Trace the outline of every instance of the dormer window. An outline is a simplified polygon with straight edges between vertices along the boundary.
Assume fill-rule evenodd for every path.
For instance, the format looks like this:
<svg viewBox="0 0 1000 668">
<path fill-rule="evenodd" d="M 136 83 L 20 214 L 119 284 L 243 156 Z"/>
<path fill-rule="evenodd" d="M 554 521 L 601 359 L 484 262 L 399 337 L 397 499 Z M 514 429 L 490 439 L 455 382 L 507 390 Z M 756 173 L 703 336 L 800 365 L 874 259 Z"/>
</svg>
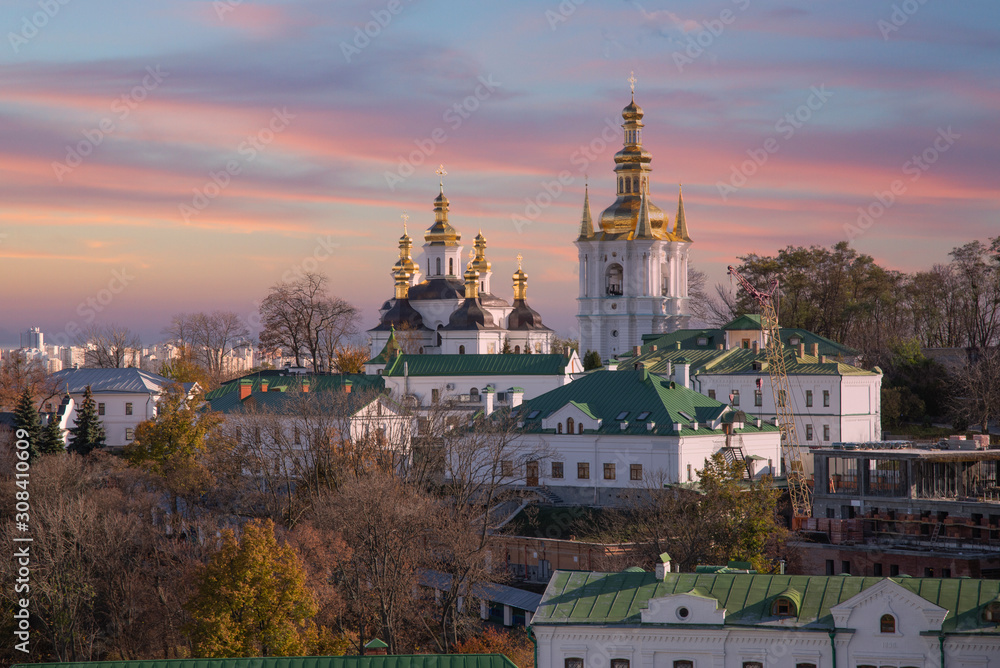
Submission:
<svg viewBox="0 0 1000 668">
<path fill-rule="evenodd" d="M 643 411 L 637 416 L 636 420 L 641 421 L 645 420 L 649 417 L 650 413 L 649 411 Z"/>
<path fill-rule="evenodd" d="M 1000 600 L 994 600 L 994 601 L 986 605 L 983 611 L 983 622 L 1000 623 Z"/>
<path fill-rule="evenodd" d="M 795 606 L 788 598 L 780 597 L 772 604 L 772 615 L 780 617 L 795 616 Z"/>
<path fill-rule="evenodd" d="M 700 346 L 704 346 L 708 345 L 708 341 L 707 337 L 698 337 L 697 341 L 697 345 Z"/>
<path fill-rule="evenodd" d="M 622 411 L 615 417 L 616 421 L 622 421 L 628 416 L 629 412 L 630 411 Z"/>
<path fill-rule="evenodd" d="M 795 346 L 799 345 L 801 342 L 801 338 L 797 336 L 792 336 L 789 340 L 790 345 Z"/>
<path fill-rule="evenodd" d="M 880 622 L 880 632 L 884 634 L 896 634 L 896 621 L 894 616 L 890 614 L 881 615 Z"/>
</svg>

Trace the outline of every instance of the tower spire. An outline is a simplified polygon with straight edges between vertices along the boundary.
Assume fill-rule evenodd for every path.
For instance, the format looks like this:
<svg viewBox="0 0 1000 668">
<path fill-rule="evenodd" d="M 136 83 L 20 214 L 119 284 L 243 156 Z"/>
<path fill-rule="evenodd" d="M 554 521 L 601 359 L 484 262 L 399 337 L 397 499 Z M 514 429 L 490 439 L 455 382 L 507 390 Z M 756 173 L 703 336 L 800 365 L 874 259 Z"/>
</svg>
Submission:
<svg viewBox="0 0 1000 668">
<path fill-rule="evenodd" d="M 679 184 L 678 208 L 674 232 L 674 234 L 680 241 L 693 242 L 689 235 L 686 223 L 681 185 Z"/>
<path fill-rule="evenodd" d="M 585 193 L 579 238 L 582 239 L 588 239 L 594 236 L 593 222 L 589 200 L 589 184 L 585 184 Z"/>
<path fill-rule="evenodd" d="M 635 239 L 652 239 L 653 237 L 647 201 L 646 188 L 642 188 L 640 192 L 640 204 L 636 228 Z"/>
</svg>

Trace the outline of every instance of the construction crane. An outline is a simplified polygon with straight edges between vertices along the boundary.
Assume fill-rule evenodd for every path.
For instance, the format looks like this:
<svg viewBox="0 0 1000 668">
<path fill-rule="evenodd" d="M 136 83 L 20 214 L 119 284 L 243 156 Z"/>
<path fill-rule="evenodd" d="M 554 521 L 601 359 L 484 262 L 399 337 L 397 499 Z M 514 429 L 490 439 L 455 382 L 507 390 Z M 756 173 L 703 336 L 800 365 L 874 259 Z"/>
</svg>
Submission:
<svg viewBox="0 0 1000 668">
<path fill-rule="evenodd" d="M 774 280 L 766 292 L 756 288 L 733 267 L 729 265 L 728 274 L 735 278 L 747 293 L 759 305 L 761 318 L 761 330 L 765 337 L 764 346 L 778 423 L 781 433 L 781 448 L 794 518 L 806 518 L 811 516 L 811 493 L 806 480 L 801 447 L 797 438 L 789 382 L 786 369 L 783 345 L 780 336 L 780 330 L 775 303 L 778 298 L 778 280 Z"/>
</svg>

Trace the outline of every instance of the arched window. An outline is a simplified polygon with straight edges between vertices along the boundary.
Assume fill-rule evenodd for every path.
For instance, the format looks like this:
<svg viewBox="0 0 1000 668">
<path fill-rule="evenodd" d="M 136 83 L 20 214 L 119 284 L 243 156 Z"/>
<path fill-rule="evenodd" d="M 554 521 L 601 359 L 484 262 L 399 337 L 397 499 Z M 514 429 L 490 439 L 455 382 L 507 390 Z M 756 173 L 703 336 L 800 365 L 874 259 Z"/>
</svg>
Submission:
<svg viewBox="0 0 1000 668">
<path fill-rule="evenodd" d="M 469 392 L 471 400 L 474 402 L 479 402 L 479 391 L 477 387 L 472 387 Z"/>
<path fill-rule="evenodd" d="M 454 275 L 454 260 L 453 258 L 449 258 L 448 264 L 449 270 L 449 275 Z"/>
<path fill-rule="evenodd" d="M 639 192 L 639 178 L 637 177 L 633 177 L 633 191 L 637 193 Z"/>
<path fill-rule="evenodd" d="M 687 660 L 675 660 L 673 663 L 673 668 L 694 668 L 694 665 L 693 661 Z"/>
<path fill-rule="evenodd" d="M 459 353 L 457 354 L 464 355 L 465 353 L 465 347 L 464 345 L 460 345 L 459 348 Z"/>
<path fill-rule="evenodd" d="M 558 423 L 557 426 L 557 433 L 562 434 L 563 432 L 563 425 L 562 423 Z"/>
<path fill-rule="evenodd" d="M 621 265 L 616 263 L 609 266 L 606 271 L 606 295 L 611 296 L 621 296 L 623 293 L 622 284 L 623 286 L 623 270 Z"/>
<path fill-rule="evenodd" d="M 578 426 L 578 434 L 583 434 L 584 429 L 584 425 L 581 423 L 579 423 Z"/>
<path fill-rule="evenodd" d="M 564 662 L 564 668 L 584 668 L 584 662 L 582 658 L 566 658 Z"/>
<path fill-rule="evenodd" d="M 622 659 L 619 658 L 611 660 L 610 668 L 629 668 L 630 662 L 628 659 Z"/>
<path fill-rule="evenodd" d="M 568 434 L 573 434 L 574 432 L 574 422 L 573 418 L 569 417 L 567 420 L 566 426 L 566 430 Z"/>
<path fill-rule="evenodd" d="M 436 258 L 436 275 L 440 275 L 441 273 L 441 258 Z"/>
<path fill-rule="evenodd" d="M 519 345 L 516 345 L 514 349 L 514 353 L 516 354 L 520 354 L 521 350 Z"/>
<path fill-rule="evenodd" d="M 631 183 L 631 179 L 627 177 L 626 176 L 625 183 L 625 192 L 627 193 L 631 193 L 632 191 Z"/>
<path fill-rule="evenodd" d="M 883 633 L 896 634 L 896 621 L 893 615 L 889 614 L 881 615 L 880 622 L 880 632 Z"/>
<path fill-rule="evenodd" d="M 774 602 L 772 606 L 772 616 L 791 616 L 795 615 L 795 607 L 791 600 L 785 597 L 779 597 Z"/>
<path fill-rule="evenodd" d="M 624 191 L 624 182 L 623 178 L 619 177 L 618 182 L 618 188 L 619 194 L 623 193 Z"/>
</svg>

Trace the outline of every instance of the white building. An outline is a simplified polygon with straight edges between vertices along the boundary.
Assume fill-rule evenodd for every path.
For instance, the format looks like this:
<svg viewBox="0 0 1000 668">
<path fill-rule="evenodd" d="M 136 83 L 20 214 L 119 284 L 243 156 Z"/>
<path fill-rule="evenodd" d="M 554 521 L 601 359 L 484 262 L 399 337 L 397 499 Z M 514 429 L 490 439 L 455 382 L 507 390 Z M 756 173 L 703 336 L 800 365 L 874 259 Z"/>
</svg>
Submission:
<svg viewBox="0 0 1000 668">
<path fill-rule="evenodd" d="M 682 199 L 679 194 L 676 220 L 672 228 L 667 215 L 650 200 L 651 153 L 642 146 L 643 112 L 633 100 L 623 110 L 624 147 L 614 157 L 617 188 L 616 201 L 602 213 L 595 230 L 590 208 L 589 191 L 585 196 L 580 232 L 576 241 L 579 264 L 578 320 L 581 352 L 596 351 L 606 360 L 622 354 L 641 342 L 644 334 L 669 332 L 688 325 L 690 317 L 686 308 L 688 256 L 692 241 L 688 233 Z"/>
<path fill-rule="evenodd" d="M 747 462 L 752 476 L 771 472 L 780 459 L 780 430 L 772 424 L 753 420 L 723 404 L 677 384 L 667 378 L 641 371 L 596 371 L 520 405 L 516 411 L 524 451 L 545 453 L 535 461 L 508 463 L 507 480 L 512 484 L 549 487 L 563 501 L 600 504 L 610 503 L 623 488 L 698 481 L 698 472 L 715 453 Z"/>
<path fill-rule="evenodd" d="M 526 302 L 527 275 L 522 269 L 520 255 L 513 277 L 513 304 L 493 294 L 491 263 L 486 259 L 486 240 L 480 231 L 475 240 L 468 264 L 464 262 L 461 235 L 448 221 L 449 200 L 443 195 L 443 184 L 440 193 L 434 201 L 435 221 L 425 234 L 424 253 L 419 264 L 410 257 L 412 241 L 405 229 L 399 243 L 399 258 L 392 270 L 395 287 L 394 297 L 383 304 L 378 325 L 369 331 L 371 356 L 375 357 L 386 344 L 393 332 L 399 332 L 404 352 L 418 354 L 493 354 L 501 352 L 506 340 L 513 352 L 519 353 L 530 348 L 533 353 L 550 353 L 553 331 L 543 325 L 541 317 Z"/>
<path fill-rule="evenodd" d="M 670 573 L 668 560 L 653 573 L 629 570 L 621 573 L 555 572 L 530 625 L 538 641 L 537 668 L 987 668 L 1000 666 L 1000 580 L 769 575 L 746 573 Z"/>
<path fill-rule="evenodd" d="M 66 369 L 50 376 L 57 382 L 60 393 L 69 394 L 73 400 L 73 408 L 66 422 L 71 427 L 75 424 L 76 413 L 82 403 L 85 390 L 89 386 L 101 421 L 106 431 L 106 447 L 121 448 L 133 441 L 135 429 L 139 423 L 155 417 L 158 400 L 162 394 L 174 381 L 164 377 L 135 368 L 107 369 L 85 368 L 81 369 Z M 189 392 L 194 389 L 190 383 L 184 386 Z"/>
<path fill-rule="evenodd" d="M 828 447 L 835 442 L 863 442 L 881 439 L 881 369 L 866 370 L 840 360 L 856 358 L 849 349 L 805 331 L 782 329 L 782 335 L 790 395 L 786 399 L 793 413 L 799 445 L 807 448 Z M 742 316 L 720 330 L 681 330 L 647 343 L 632 356 L 619 361 L 618 368 L 631 370 L 641 366 L 651 372 L 674 377 L 679 368 L 686 368 L 687 386 L 712 398 L 716 398 L 765 421 L 776 418 L 776 407 L 758 317 Z M 812 474 L 811 457 L 804 460 L 807 476 Z"/>
</svg>

